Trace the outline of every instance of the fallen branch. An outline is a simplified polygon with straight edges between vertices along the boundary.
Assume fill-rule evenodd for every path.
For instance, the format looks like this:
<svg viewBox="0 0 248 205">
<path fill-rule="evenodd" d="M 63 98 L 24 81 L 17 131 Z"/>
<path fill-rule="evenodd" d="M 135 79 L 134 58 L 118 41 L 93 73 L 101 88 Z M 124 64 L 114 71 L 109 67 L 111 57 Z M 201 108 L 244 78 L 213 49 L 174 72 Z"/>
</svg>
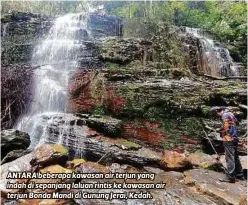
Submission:
<svg viewBox="0 0 248 205">
<path fill-rule="evenodd" d="M 107 153 L 103 155 L 97 162 L 98 163 L 100 163 L 110 152 L 111 154 L 110 150 L 109 152 L 105 152 Z"/>
</svg>

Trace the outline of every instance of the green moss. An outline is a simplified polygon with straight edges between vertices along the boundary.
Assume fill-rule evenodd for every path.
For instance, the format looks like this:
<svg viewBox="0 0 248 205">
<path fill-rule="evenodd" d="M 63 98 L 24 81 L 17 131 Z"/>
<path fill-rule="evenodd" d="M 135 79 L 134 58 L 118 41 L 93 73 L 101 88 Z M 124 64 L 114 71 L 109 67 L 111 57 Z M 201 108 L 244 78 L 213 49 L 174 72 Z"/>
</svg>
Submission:
<svg viewBox="0 0 248 205">
<path fill-rule="evenodd" d="M 197 103 L 201 101 L 202 101 L 202 96 L 198 94 L 201 92 L 196 92 L 198 93 L 194 95 L 194 93 L 190 92 L 185 92 L 183 93 L 176 93 L 173 97 L 174 101 L 180 102 L 183 103 L 191 104 L 192 103 Z"/>
<path fill-rule="evenodd" d="M 66 155 L 69 153 L 68 151 L 63 145 L 59 144 L 55 144 L 53 145 L 52 145 L 54 150 L 59 154 Z"/>
<path fill-rule="evenodd" d="M 126 140 L 122 138 L 119 140 L 119 144 L 123 145 L 127 147 L 132 147 L 137 148 L 142 147 L 140 145 L 130 141 Z"/>
<path fill-rule="evenodd" d="M 219 90 L 219 94 L 228 95 L 232 94 L 232 91 L 234 91 L 230 88 L 225 87 L 220 89 Z"/>
<path fill-rule="evenodd" d="M 97 115 L 98 115 L 102 116 L 106 114 L 106 111 L 104 107 L 102 106 L 98 106 L 100 107 L 96 107 L 93 111 L 92 114 Z"/>
<path fill-rule="evenodd" d="M 95 76 L 92 80 L 90 86 L 91 94 L 94 99 L 95 97 L 95 100 L 97 107 L 101 106 L 103 101 L 107 96 L 106 85 L 105 79 L 103 73 L 100 73 L 96 75 Z M 97 113 L 98 108 L 95 109 L 97 109 L 96 111 Z"/>
<path fill-rule="evenodd" d="M 204 116 L 207 117 L 212 115 L 211 107 L 210 106 L 202 105 L 201 108 L 201 110 Z"/>
<path fill-rule="evenodd" d="M 72 169 L 68 169 L 63 167 L 59 165 L 52 165 L 50 166 L 49 166 L 45 168 L 40 170 L 41 173 L 72 173 L 73 171 Z"/>
<path fill-rule="evenodd" d="M 197 140 L 202 137 L 201 136 L 202 127 L 201 124 L 201 120 L 198 118 L 192 117 L 188 117 L 190 118 L 184 118 L 179 120 L 175 119 L 164 119 L 160 121 L 161 125 L 161 129 L 168 135 L 170 140 L 166 140 L 163 145 L 165 149 L 171 148 L 174 146 L 182 146 L 186 143 L 181 140 L 181 136 L 186 136 L 190 139 Z"/>
<path fill-rule="evenodd" d="M 67 164 L 73 164 L 74 168 L 75 167 L 81 164 L 87 162 L 83 159 L 81 158 L 79 159 L 73 159 L 72 161 L 68 161 Z"/>
<path fill-rule="evenodd" d="M 106 62 L 105 65 L 106 65 L 108 69 L 112 70 L 116 70 L 120 69 L 120 65 L 116 63 L 108 62 Z"/>
<path fill-rule="evenodd" d="M 243 83 L 239 82 L 236 82 L 235 85 L 235 87 L 240 88 L 246 88 L 246 87 Z"/>
</svg>

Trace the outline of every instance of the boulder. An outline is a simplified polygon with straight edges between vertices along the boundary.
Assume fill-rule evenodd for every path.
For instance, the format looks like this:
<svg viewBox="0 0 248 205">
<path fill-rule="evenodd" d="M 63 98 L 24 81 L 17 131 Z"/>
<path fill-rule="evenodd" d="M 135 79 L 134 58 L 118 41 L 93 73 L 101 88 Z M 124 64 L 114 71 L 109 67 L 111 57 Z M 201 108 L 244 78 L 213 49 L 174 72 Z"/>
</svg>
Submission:
<svg viewBox="0 0 248 205">
<path fill-rule="evenodd" d="M 65 168 L 59 165 L 51 165 L 49 166 L 44 168 L 39 171 L 42 173 L 72 173 L 72 170 L 70 169 Z"/>
<path fill-rule="evenodd" d="M 16 190 L 10 189 L 6 189 L 6 185 L 8 181 L 12 183 L 14 183 L 18 180 L 14 179 L 6 179 L 7 176 L 9 172 L 30 172 L 32 169 L 30 162 L 32 159 L 32 153 L 30 153 L 17 159 L 11 162 L 1 165 L 1 175 L 0 186 L 0 190 L 4 193 L 10 192 L 14 192 Z"/>
<path fill-rule="evenodd" d="M 87 119 L 86 120 L 86 124 L 90 127 L 108 136 L 115 137 L 116 137 L 120 136 L 121 128 L 121 123 L 122 121 L 111 117 L 105 116 L 98 116 L 94 115 L 96 116 L 91 116 Z"/>
<path fill-rule="evenodd" d="M 247 195 L 245 184 L 246 183 L 238 182 L 231 184 L 233 183 L 219 182 L 218 179 L 224 176 L 222 175 L 224 174 L 209 170 L 194 169 L 184 172 L 185 177 L 184 179 L 185 183 L 195 186 L 200 193 L 211 196 L 211 197 L 216 199 L 218 203 L 216 204 L 229 204 L 238 205 L 245 199 L 243 198 L 248 196 Z"/>
<path fill-rule="evenodd" d="M 83 160 L 85 159 L 80 158 L 78 159 L 74 159 L 70 161 L 67 161 L 66 167 L 70 169 L 74 169 L 87 161 Z"/>
<path fill-rule="evenodd" d="M 13 161 L 14 160 L 27 154 L 31 152 L 31 150 L 27 150 L 19 149 L 20 150 L 15 150 L 11 151 L 5 156 L 1 162 L 1 164 L 2 164 Z"/>
<path fill-rule="evenodd" d="M 11 151 L 19 149 L 27 149 L 30 144 L 30 137 L 27 133 L 17 130 L 12 129 L 8 130 L 5 130 L 1 131 L 1 157 L 3 158 Z"/>
<path fill-rule="evenodd" d="M 197 151 L 199 152 L 191 153 L 187 158 L 188 160 L 193 166 L 202 168 L 207 169 L 212 169 L 220 166 L 220 164 L 216 159 L 216 157 L 212 155 L 213 156 Z"/>
<path fill-rule="evenodd" d="M 80 166 L 76 168 L 76 172 L 81 173 L 109 173 L 110 171 L 111 170 L 107 167 L 105 167 L 105 166 L 98 163 L 92 162 L 86 162 L 80 165 Z"/>
<path fill-rule="evenodd" d="M 42 174 L 47 173 L 60 173 L 65 174 L 74 172 L 70 169 L 65 168 L 57 164 L 53 165 L 51 165 L 42 169 L 39 170 Z M 30 180 L 29 183 L 43 184 L 60 183 L 68 183 L 69 181 L 73 181 L 73 179 L 69 179 L 55 178 L 40 178 L 36 179 L 34 178 Z M 49 193 L 57 191 L 54 189 L 44 189 L 38 188 L 40 189 L 35 188 L 37 189 L 27 189 L 27 192 L 31 192 L 40 193 L 49 192 Z"/>
<path fill-rule="evenodd" d="M 37 148 L 36 148 L 32 155 L 33 156 L 31 162 L 30 162 L 32 166 L 37 166 L 35 165 L 44 166 L 42 167 L 52 164 L 60 164 L 64 165 L 66 162 L 67 161 L 69 152 L 68 151 L 63 145 L 57 144 L 52 145 L 50 144 L 44 144 Z"/>
<path fill-rule="evenodd" d="M 167 168 L 177 170 L 182 169 L 186 169 L 192 166 L 187 158 L 185 154 L 183 154 L 173 151 L 166 151 L 168 150 L 164 151 L 161 162 L 164 167 Z"/>
</svg>

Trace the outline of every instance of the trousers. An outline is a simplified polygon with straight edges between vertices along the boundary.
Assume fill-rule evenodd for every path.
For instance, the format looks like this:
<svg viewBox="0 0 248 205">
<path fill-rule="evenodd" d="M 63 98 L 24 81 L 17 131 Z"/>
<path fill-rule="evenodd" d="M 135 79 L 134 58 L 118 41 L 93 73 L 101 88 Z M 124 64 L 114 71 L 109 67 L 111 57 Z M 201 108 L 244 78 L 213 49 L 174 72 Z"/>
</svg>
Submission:
<svg viewBox="0 0 248 205">
<path fill-rule="evenodd" d="M 225 141 L 223 142 L 225 153 L 225 157 L 227 165 L 227 168 L 226 173 L 227 177 L 231 179 L 235 179 L 236 176 L 243 176 L 243 171 L 238 154 L 237 148 L 238 146 L 238 142 L 234 141 Z"/>
</svg>

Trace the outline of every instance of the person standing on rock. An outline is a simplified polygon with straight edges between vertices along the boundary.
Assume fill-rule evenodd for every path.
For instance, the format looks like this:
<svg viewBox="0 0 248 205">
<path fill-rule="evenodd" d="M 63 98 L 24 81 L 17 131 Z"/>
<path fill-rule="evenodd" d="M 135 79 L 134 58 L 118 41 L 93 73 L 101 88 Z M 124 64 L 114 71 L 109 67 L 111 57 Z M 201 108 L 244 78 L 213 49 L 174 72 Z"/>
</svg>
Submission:
<svg viewBox="0 0 248 205">
<path fill-rule="evenodd" d="M 238 121 L 234 114 L 226 109 L 221 107 L 215 107 L 212 109 L 216 112 L 217 116 L 221 117 L 223 122 L 223 126 L 221 130 L 220 131 L 222 132 L 223 136 L 223 144 L 225 152 L 226 163 L 227 165 L 226 176 L 223 178 L 219 179 L 219 181 L 224 182 L 235 183 L 235 178 L 243 180 L 244 178 L 243 171 L 238 154 L 237 148 L 238 146 L 238 130 L 237 125 Z"/>
</svg>

